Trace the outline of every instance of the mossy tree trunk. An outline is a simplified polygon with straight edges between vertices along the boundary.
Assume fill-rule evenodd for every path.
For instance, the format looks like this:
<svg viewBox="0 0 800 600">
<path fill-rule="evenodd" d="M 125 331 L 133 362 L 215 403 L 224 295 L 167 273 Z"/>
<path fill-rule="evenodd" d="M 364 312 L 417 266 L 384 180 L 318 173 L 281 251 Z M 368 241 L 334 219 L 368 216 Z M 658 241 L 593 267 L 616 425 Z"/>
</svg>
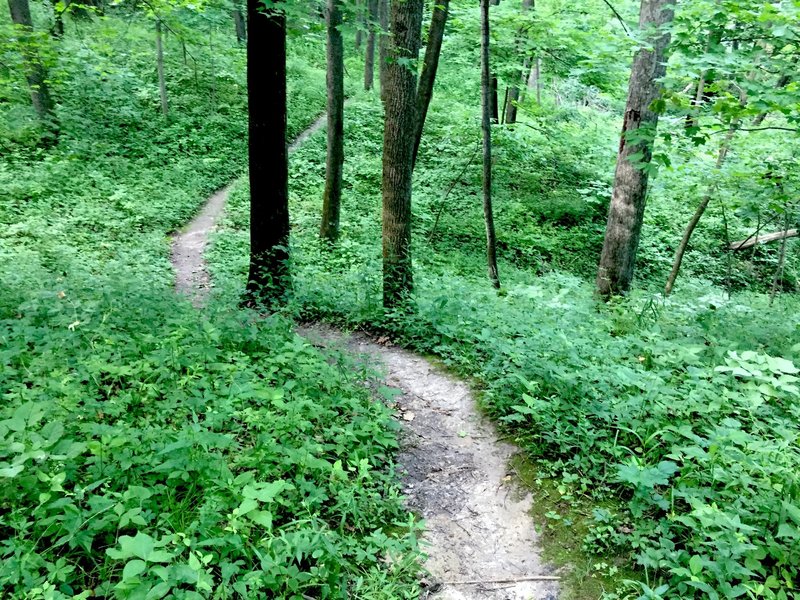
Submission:
<svg viewBox="0 0 800 600">
<path fill-rule="evenodd" d="M 411 223 L 412 165 L 416 118 L 417 75 L 409 63 L 417 59 L 419 51 L 424 0 L 406 0 L 392 2 L 390 22 L 392 33 L 389 49 L 390 62 L 387 66 L 386 81 L 382 192 L 383 214 L 382 224 L 383 236 L 383 302 L 387 309 L 401 307 L 413 289 L 411 253 Z"/>
<path fill-rule="evenodd" d="M 598 294 L 604 298 L 628 292 L 632 281 L 644 214 L 652 150 L 657 128 L 658 113 L 652 109 L 654 102 L 660 97 L 662 90 L 659 80 L 664 76 L 666 69 L 666 53 L 671 35 L 662 28 L 673 20 L 674 0 L 642 0 L 639 25 L 641 30 L 654 30 L 649 41 L 653 48 L 641 48 L 634 57 L 629 84 L 629 89 L 620 142 L 612 196 L 596 282 Z"/>
</svg>

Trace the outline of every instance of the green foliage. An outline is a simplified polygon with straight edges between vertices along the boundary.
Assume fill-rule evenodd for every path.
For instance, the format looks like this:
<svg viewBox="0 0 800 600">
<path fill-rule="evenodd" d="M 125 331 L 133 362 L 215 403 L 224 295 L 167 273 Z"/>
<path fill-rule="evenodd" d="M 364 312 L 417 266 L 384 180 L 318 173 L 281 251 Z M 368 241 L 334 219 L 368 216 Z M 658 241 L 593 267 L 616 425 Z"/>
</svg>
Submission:
<svg viewBox="0 0 800 600">
<path fill-rule="evenodd" d="M 457 200 L 447 200 L 453 221 L 440 221 L 442 236 L 474 234 L 475 244 L 431 244 L 426 237 L 438 206 L 427 199 L 438 186 L 437 201 L 450 182 L 439 153 L 453 152 L 450 140 L 464 140 L 457 124 L 464 116 L 447 96 L 435 110 L 431 124 L 440 135 L 417 166 L 415 206 L 416 314 L 384 315 L 380 305 L 379 188 L 379 130 L 370 126 L 381 112 L 376 100 L 364 98 L 348 105 L 345 177 L 347 185 L 340 244 L 334 253 L 320 245 L 316 234 L 323 177 L 324 134 L 313 137 L 296 155 L 291 172 L 293 187 L 294 314 L 306 319 L 320 318 L 387 331 L 403 344 L 441 356 L 447 364 L 481 382 L 484 406 L 537 462 L 538 473 L 555 481 L 565 503 L 577 497 L 616 506 L 613 515 L 590 521 L 584 545 L 591 552 L 617 554 L 621 562 L 634 564 L 643 582 L 619 593 L 626 597 L 771 597 L 792 592 L 799 562 L 793 515 L 800 504 L 797 365 L 800 359 L 798 301 L 787 298 L 770 307 L 762 295 L 740 295 L 730 298 L 706 284 L 693 283 L 668 302 L 643 294 L 605 308 L 596 306 L 591 285 L 572 276 L 556 273 L 537 279 L 516 267 L 518 258 L 507 255 L 501 266 L 505 287 L 499 296 L 483 280 L 478 174 L 466 175 Z M 240 288 L 246 268 L 246 194 L 243 185 L 234 193 L 225 222 L 210 255 L 222 296 Z M 528 177 L 505 152 L 518 134 L 499 132 L 498 179 L 517 174 L 517 186 Z M 500 236 L 513 236 L 512 202 L 501 187 L 497 209 Z M 528 149 L 532 160 L 551 150 L 535 144 Z M 453 144 L 469 152 L 474 149 L 462 141 Z"/>
<path fill-rule="evenodd" d="M 293 332 L 292 323 L 280 317 L 266 319 L 219 304 L 200 312 L 173 294 L 167 235 L 189 219 L 207 194 L 237 175 L 245 163 L 244 51 L 234 46 L 233 33 L 209 32 L 215 48 L 189 45 L 190 65 L 184 65 L 180 40 L 167 37 L 166 52 L 171 115 L 160 115 L 150 25 L 133 14 L 122 20 L 113 15 L 81 23 L 85 38 L 69 30 L 53 70 L 63 129 L 58 146 L 44 151 L 20 129 L 3 133 L 0 184 L 0 495 L 0 596 L 14 598 L 332 598 L 396 599 L 417 597 L 417 522 L 403 509 L 392 469 L 397 427 L 388 409 L 359 384 L 368 375 L 341 356 L 324 356 Z M 312 121 L 325 105 L 319 39 L 305 36 L 289 43 L 290 132 L 295 135 Z"/>
</svg>

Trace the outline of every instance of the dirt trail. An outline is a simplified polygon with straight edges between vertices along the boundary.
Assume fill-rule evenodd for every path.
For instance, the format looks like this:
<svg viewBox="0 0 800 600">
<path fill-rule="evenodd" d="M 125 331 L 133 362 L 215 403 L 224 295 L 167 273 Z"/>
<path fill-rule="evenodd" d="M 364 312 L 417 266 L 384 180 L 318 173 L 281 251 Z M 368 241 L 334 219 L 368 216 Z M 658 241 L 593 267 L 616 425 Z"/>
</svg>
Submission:
<svg viewBox="0 0 800 600">
<path fill-rule="evenodd" d="M 383 370 L 385 384 L 398 389 L 397 406 L 399 418 L 404 425 L 400 463 L 409 508 L 425 518 L 424 548 L 429 557 L 425 566 L 431 573 L 422 597 L 440 600 L 557 600 L 557 582 L 532 579 L 552 576 L 552 571 L 540 560 L 536 533 L 530 515 L 531 497 L 516 490 L 506 466 L 516 449 L 499 441 L 493 426 L 478 413 L 474 397 L 466 384 L 448 375 L 423 358 L 401 349 L 380 344 L 363 334 L 346 335 L 322 325 L 300 327 L 299 333 L 321 347 L 342 347 Z M 177 291 L 191 296 L 197 306 L 207 297 L 211 283 L 203 256 L 209 236 L 222 212 L 230 190 L 229 186 L 214 194 L 191 223 L 173 238 L 172 262 L 175 270 Z M 289 147 L 291 153 L 326 123 L 324 114 Z"/>
<path fill-rule="evenodd" d="M 359 355 L 383 371 L 385 384 L 398 390 L 397 405 L 399 419 L 404 425 L 400 463 L 408 506 L 424 518 L 427 526 L 424 539 L 429 557 L 426 566 L 432 576 L 425 597 L 446 600 L 555 600 L 558 596 L 557 583 L 552 581 L 525 581 L 530 578 L 553 576 L 552 572 L 539 557 L 536 532 L 530 516 L 531 497 L 516 488 L 506 467 L 516 448 L 499 441 L 493 426 L 478 412 L 473 394 L 467 384 L 448 375 L 423 358 L 400 348 L 382 345 L 363 334 L 345 335 L 324 325 L 301 327 L 299 333 L 318 345 L 340 347 Z M 478 584 L 453 583 L 466 582 L 503 582 Z"/>
<path fill-rule="evenodd" d="M 224 210 L 232 186 L 228 185 L 214 193 L 207 201 L 193 220 L 173 236 L 171 256 L 171 261 L 176 274 L 175 285 L 177 292 L 191 297 L 195 306 L 201 306 L 212 286 L 204 256 L 209 237 Z M 312 135 L 326 125 L 326 115 L 323 114 L 287 147 L 290 154 L 298 148 Z"/>
</svg>

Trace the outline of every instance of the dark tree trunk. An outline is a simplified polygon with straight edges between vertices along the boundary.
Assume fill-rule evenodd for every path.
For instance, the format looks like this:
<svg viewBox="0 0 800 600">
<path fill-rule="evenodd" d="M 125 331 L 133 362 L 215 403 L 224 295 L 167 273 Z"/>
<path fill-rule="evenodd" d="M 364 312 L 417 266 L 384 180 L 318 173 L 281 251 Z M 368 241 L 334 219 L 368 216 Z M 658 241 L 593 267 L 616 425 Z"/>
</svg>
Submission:
<svg viewBox="0 0 800 600">
<path fill-rule="evenodd" d="M 232 12 L 237 41 L 240 45 L 247 41 L 247 34 L 246 21 L 241 8 L 237 5 Z"/>
<path fill-rule="evenodd" d="M 505 124 L 516 124 L 517 114 L 517 108 L 518 104 L 521 100 L 521 90 L 524 90 L 531 62 L 529 56 L 524 57 L 522 67 L 518 72 L 517 78 L 518 83 L 512 86 L 508 91 L 508 95 L 505 118 Z M 522 11 L 525 13 L 534 6 L 534 0 L 523 0 L 522 5 Z M 520 32 L 518 40 L 524 35 L 524 32 Z"/>
<path fill-rule="evenodd" d="M 378 17 L 380 28 L 380 35 L 378 44 L 379 50 L 378 54 L 379 66 L 379 73 L 381 100 L 385 103 L 386 78 L 388 63 L 389 33 L 389 9 L 390 7 L 389 0 L 379 0 L 378 11 Z"/>
<path fill-rule="evenodd" d="M 286 90 L 286 19 L 277 6 L 263 11 L 261 0 L 247 0 L 248 33 L 247 58 L 250 203 L 250 262 L 247 289 L 250 302 L 269 305 L 279 302 L 285 295 L 290 285 L 288 258 L 289 224 L 288 197 L 288 158 L 286 138 L 287 99 Z"/>
<path fill-rule="evenodd" d="M 327 142 L 326 180 L 324 193 L 320 237 L 335 243 L 339 233 L 340 209 L 342 189 L 342 176 L 344 156 L 343 141 L 344 69 L 343 59 L 344 55 L 343 39 L 340 28 L 342 23 L 341 0 L 327 0 L 326 22 L 327 27 Z"/>
<path fill-rule="evenodd" d="M 499 111 L 498 88 L 498 79 L 495 77 L 490 77 L 490 105 L 491 121 L 496 124 L 499 123 Z"/>
<path fill-rule="evenodd" d="M 169 112 L 165 75 L 162 36 L 162 27 L 160 19 L 156 18 L 155 28 L 156 36 L 157 68 L 158 78 L 161 109 L 164 116 L 167 116 Z"/>
<path fill-rule="evenodd" d="M 651 50 L 642 48 L 634 57 L 629 85 L 629 91 L 621 136 L 614 183 L 603 248 L 600 260 L 596 284 L 599 295 L 604 298 L 628 292 L 632 280 L 644 213 L 649 173 L 647 169 L 651 160 L 652 150 L 659 115 L 652 110 L 653 102 L 661 95 L 662 89 L 658 81 L 666 72 L 665 58 L 670 36 L 660 28 L 673 19 L 674 0 L 642 0 L 640 14 L 640 29 L 645 30 L 655 26 L 656 31 Z"/>
<path fill-rule="evenodd" d="M 413 162 L 415 165 L 430 102 L 432 98 L 436 74 L 437 72 L 443 39 L 449 8 L 449 0 L 435 0 L 422 71 L 420 77 L 417 95 L 417 120 L 413 158 Z"/>
<path fill-rule="evenodd" d="M 19 41 L 24 59 L 24 67 L 32 104 L 38 118 L 53 134 L 57 133 L 58 126 L 55 118 L 53 101 L 51 97 L 47 80 L 47 72 L 39 57 L 36 42 L 33 38 L 33 25 L 28 0 L 8 0 L 11 18 L 19 33 Z"/>
<path fill-rule="evenodd" d="M 374 80 L 374 69 L 376 41 L 376 33 L 375 23 L 378 19 L 378 0 L 367 0 L 368 14 L 368 35 L 367 40 L 365 61 L 364 84 L 365 90 L 369 91 L 373 88 Z"/>
<path fill-rule="evenodd" d="M 387 67 L 386 81 L 382 192 L 383 210 L 383 301 L 386 308 L 401 307 L 413 288 L 411 253 L 411 222 L 412 164 L 416 117 L 416 105 L 417 79 L 415 71 L 406 64 L 417 59 L 419 51 L 424 0 L 393 1 L 391 8 L 391 29 L 393 33 L 389 49 L 390 61 Z"/>
<path fill-rule="evenodd" d="M 498 289 L 500 285 L 496 257 L 496 239 L 494 226 L 491 194 L 492 188 L 491 110 L 490 55 L 489 45 L 490 41 L 489 16 L 489 0 L 481 0 L 481 76 L 483 157 L 483 205 L 486 231 L 488 274 L 493 286 Z"/>
</svg>

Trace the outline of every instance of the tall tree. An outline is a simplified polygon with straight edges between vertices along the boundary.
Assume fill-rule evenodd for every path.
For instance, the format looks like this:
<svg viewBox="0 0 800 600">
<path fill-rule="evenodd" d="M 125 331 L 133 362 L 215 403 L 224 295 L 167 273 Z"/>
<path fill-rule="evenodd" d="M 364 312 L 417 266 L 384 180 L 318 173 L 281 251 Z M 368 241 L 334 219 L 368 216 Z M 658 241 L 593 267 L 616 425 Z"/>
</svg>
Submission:
<svg viewBox="0 0 800 600">
<path fill-rule="evenodd" d="M 449 10 L 449 0 L 434 0 L 434 5 L 422 71 L 420 77 L 417 94 L 417 119 L 413 158 L 413 162 L 415 165 L 429 106 L 432 98 L 435 79 L 438 67 L 445 28 Z"/>
<path fill-rule="evenodd" d="M 386 76 L 388 64 L 389 32 L 389 14 L 390 4 L 389 0 L 378 0 L 378 17 L 380 28 L 380 35 L 378 43 L 379 51 L 379 78 L 381 90 L 381 100 L 385 102 Z"/>
<path fill-rule="evenodd" d="M 368 34 L 365 61 L 364 84 L 365 90 L 369 91 L 373 88 L 374 80 L 374 71 L 376 40 L 376 30 L 375 23 L 378 19 L 378 0 L 367 0 L 368 24 Z"/>
<path fill-rule="evenodd" d="M 417 79 L 415 69 L 410 65 L 417 59 L 419 51 L 424 0 L 398 0 L 392 2 L 390 23 L 392 34 L 389 49 L 390 62 L 387 66 L 386 81 L 382 192 L 383 212 L 383 301 L 386 308 L 400 307 L 413 288 L 411 256 L 411 206 L 414 135 L 415 137 Z"/>
<path fill-rule="evenodd" d="M 650 32 L 649 40 L 652 48 L 641 48 L 634 57 L 629 84 L 629 90 L 623 124 L 611 201 L 596 283 L 598 293 L 604 298 L 628 292 L 632 280 L 645 207 L 650 164 L 659 115 L 652 106 L 662 93 L 660 81 L 666 71 L 665 57 L 671 34 L 663 29 L 674 17 L 674 0 L 641 0 L 639 27 Z"/>
<path fill-rule="evenodd" d="M 521 96 L 521 90 L 524 90 L 531 64 L 531 58 L 526 54 L 523 59 L 522 67 L 516 75 L 517 82 L 508 89 L 508 99 L 506 107 L 505 123 L 512 124 L 516 122 L 517 114 L 517 109 Z M 534 0 L 523 0 L 522 5 L 522 9 L 523 13 L 527 13 L 534 5 Z M 523 35 L 523 31 L 519 33 L 520 37 Z"/>
<path fill-rule="evenodd" d="M 165 75 L 163 47 L 162 34 L 162 23 L 159 17 L 156 15 L 155 29 L 158 79 L 160 100 L 162 113 L 167 116 L 169 112 Z"/>
<path fill-rule="evenodd" d="M 341 27 L 342 21 L 341 0 L 327 0 L 326 20 L 327 28 L 327 140 L 326 181 L 323 200 L 322 220 L 320 234 L 321 238 L 334 242 L 338 238 L 342 187 L 342 176 L 344 155 L 343 144 L 344 65 L 343 61 L 344 49 Z"/>
<path fill-rule="evenodd" d="M 482 109 L 483 163 L 483 203 L 487 243 L 487 258 L 489 278 L 495 288 L 499 288 L 500 284 L 496 258 L 496 240 L 493 216 L 491 192 L 492 188 L 491 106 L 490 41 L 490 33 L 489 12 L 490 0 L 481 0 L 481 87 Z"/>
<path fill-rule="evenodd" d="M 277 0 L 274 6 L 264 9 L 261 0 L 247 0 L 248 37 L 247 48 L 247 59 L 250 204 L 250 262 L 247 289 L 249 300 L 257 303 L 272 304 L 281 300 L 290 285 L 288 260 L 289 222 L 288 199 L 288 156 L 286 140 L 287 96 L 286 91 L 286 20 Z"/>
<path fill-rule="evenodd" d="M 28 0 L 8 0 L 11 18 L 19 33 L 19 40 L 24 59 L 25 74 L 29 88 L 32 105 L 40 121 L 54 133 L 57 133 L 57 123 L 54 112 L 54 104 L 49 89 L 47 78 L 47 71 L 40 58 L 34 34 L 33 24 Z"/>
</svg>

